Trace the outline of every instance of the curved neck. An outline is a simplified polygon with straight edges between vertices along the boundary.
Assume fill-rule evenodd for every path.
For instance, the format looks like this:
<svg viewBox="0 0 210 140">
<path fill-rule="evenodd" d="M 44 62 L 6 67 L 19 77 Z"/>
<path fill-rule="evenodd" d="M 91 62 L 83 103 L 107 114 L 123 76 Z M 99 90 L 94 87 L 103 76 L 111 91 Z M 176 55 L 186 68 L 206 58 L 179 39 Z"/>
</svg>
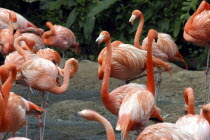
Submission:
<svg viewBox="0 0 210 140">
<path fill-rule="evenodd" d="M 138 16 L 140 19 L 140 21 L 138 26 L 136 32 L 134 39 L 134 46 L 140 49 L 142 48 L 140 44 L 140 39 L 142 32 L 144 24 L 144 17 L 142 13 Z"/>
<path fill-rule="evenodd" d="M 106 44 L 106 48 L 107 46 L 106 52 L 106 56 L 105 61 L 102 65 L 102 68 L 104 68 L 104 74 L 102 83 L 101 92 L 102 101 L 103 101 L 109 97 L 109 82 L 110 78 L 111 66 L 111 61 L 112 51 L 110 38 L 105 42 Z"/>
<path fill-rule="evenodd" d="M 188 110 L 187 108 L 188 114 L 193 114 L 194 116 L 194 93 L 192 88 L 187 88 L 186 90 L 185 88 L 184 95 L 185 102 L 188 106 Z"/>
<path fill-rule="evenodd" d="M 78 69 L 78 61 L 76 59 L 72 58 L 68 60 L 67 60 L 65 64 L 64 70 L 64 74 L 63 83 L 61 87 L 57 87 L 56 83 L 55 86 L 53 88 L 49 89 L 49 92 L 51 92 L 55 94 L 62 94 L 68 89 L 69 83 L 69 79 L 70 73 L 75 73 Z M 73 64 L 73 68 L 71 69 L 71 67 Z M 70 72 L 70 68 L 71 70 Z"/>
<path fill-rule="evenodd" d="M 105 118 L 98 114 L 95 114 L 93 120 L 100 122 L 104 127 L 105 127 L 107 136 L 107 140 L 115 140 L 115 134 L 112 126 L 109 121 L 105 119 Z"/>
<path fill-rule="evenodd" d="M 10 11 L 9 14 L 9 19 L 10 17 L 9 24 L 9 28 L 10 26 L 9 33 L 9 48 L 8 52 L 15 50 L 14 49 L 13 42 L 14 44 L 14 34 L 13 36 L 14 27 L 12 23 L 12 16 Z"/>
<path fill-rule="evenodd" d="M 29 41 L 26 37 L 22 36 L 20 36 L 16 38 L 14 42 L 14 47 L 17 52 L 24 57 L 25 61 L 26 61 L 30 60 L 29 56 L 26 52 L 26 51 L 23 50 L 21 46 L 20 48 L 20 44 L 19 46 L 20 42 L 21 41 L 25 41 L 27 45 L 27 42 L 34 42 L 35 45 L 35 42 L 31 40 Z M 29 46 L 31 45 L 30 43 Z"/>
<path fill-rule="evenodd" d="M 190 18 L 185 25 L 185 29 L 184 29 L 187 33 L 189 29 L 190 28 L 194 18 L 196 16 L 206 9 L 209 10 L 210 10 L 210 8 L 209 4 L 205 1 L 203 0 L 199 6 L 196 11 Z"/>
<path fill-rule="evenodd" d="M 210 103 L 207 104 L 202 106 L 201 115 L 202 116 L 210 123 Z"/>
<path fill-rule="evenodd" d="M 47 22 L 46 25 L 49 29 L 50 27 L 50 30 L 43 33 L 42 38 L 45 44 L 47 44 L 47 38 L 48 40 L 49 36 L 51 36 L 55 35 L 55 31 L 54 27 L 51 22 Z"/>
<path fill-rule="evenodd" d="M 152 43 L 154 38 L 151 34 L 150 36 L 150 32 L 149 30 L 148 37 L 147 56 L 146 66 L 147 68 L 147 90 L 150 91 L 154 96 L 155 94 L 155 86 L 154 77 L 153 68 L 152 53 Z"/>
</svg>

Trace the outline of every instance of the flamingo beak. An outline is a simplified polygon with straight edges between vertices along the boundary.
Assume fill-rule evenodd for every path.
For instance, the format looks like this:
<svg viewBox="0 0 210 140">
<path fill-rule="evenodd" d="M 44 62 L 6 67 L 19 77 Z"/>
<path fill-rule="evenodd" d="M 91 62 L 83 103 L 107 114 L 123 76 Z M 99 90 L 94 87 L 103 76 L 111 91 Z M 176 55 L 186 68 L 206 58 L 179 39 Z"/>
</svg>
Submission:
<svg viewBox="0 0 210 140">
<path fill-rule="evenodd" d="M 129 21 L 133 26 L 134 23 L 135 18 L 136 20 L 136 15 L 132 15 L 129 20 Z"/>
<path fill-rule="evenodd" d="M 105 37 L 105 35 L 99 35 L 100 36 L 96 39 L 96 43 L 97 41 L 99 45 L 104 39 Z"/>
</svg>

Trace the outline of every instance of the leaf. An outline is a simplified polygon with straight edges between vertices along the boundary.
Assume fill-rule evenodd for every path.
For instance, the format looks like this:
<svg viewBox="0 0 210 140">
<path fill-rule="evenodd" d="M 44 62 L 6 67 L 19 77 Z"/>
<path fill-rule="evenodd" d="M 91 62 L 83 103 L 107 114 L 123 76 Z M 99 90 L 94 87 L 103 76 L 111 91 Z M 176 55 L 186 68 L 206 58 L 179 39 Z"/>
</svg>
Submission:
<svg viewBox="0 0 210 140">
<path fill-rule="evenodd" d="M 95 24 L 95 18 L 93 17 L 89 17 L 86 21 L 86 23 L 84 25 L 84 34 L 85 40 L 89 42 L 92 38 L 92 34 Z"/>
<path fill-rule="evenodd" d="M 116 2 L 118 0 L 104 0 L 100 2 L 99 5 L 90 10 L 88 15 L 86 16 L 88 17 L 92 17 L 99 13 L 108 8 Z"/>
<path fill-rule="evenodd" d="M 173 33 L 173 37 L 176 38 L 178 35 L 180 31 L 181 25 L 181 21 L 177 19 L 175 21 Z"/>
<path fill-rule="evenodd" d="M 59 8 L 63 5 L 65 5 L 66 1 L 64 0 L 58 0 L 56 1 L 51 1 L 49 6 L 49 10 L 56 10 L 61 9 Z"/>
<path fill-rule="evenodd" d="M 190 16 L 187 12 L 186 14 L 181 15 L 180 19 L 183 20 L 188 20 Z"/>
<path fill-rule="evenodd" d="M 76 8 L 74 8 L 69 15 L 66 22 L 66 27 L 70 28 L 69 27 L 75 22 L 75 20 L 79 13 L 77 11 L 76 13 Z"/>
</svg>

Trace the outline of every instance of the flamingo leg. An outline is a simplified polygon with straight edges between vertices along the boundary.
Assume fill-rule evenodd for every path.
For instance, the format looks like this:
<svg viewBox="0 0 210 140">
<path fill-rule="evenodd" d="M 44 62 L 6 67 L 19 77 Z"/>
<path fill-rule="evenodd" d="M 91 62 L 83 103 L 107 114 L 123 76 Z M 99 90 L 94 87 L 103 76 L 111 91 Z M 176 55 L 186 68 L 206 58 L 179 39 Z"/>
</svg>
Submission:
<svg viewBox="0 0 210 140">
<path fill-rule="evenodd" d="M 209 99 L 209 87 L 207 90 L 207 86 L 208 80 L 207 78 L 209 70 L 209 59 L 210 51 L 210 47 L 208 47 L 208 51 L 207 62 L 205 73 L 204 87 L 205 96 L 204 103 L 204 104 L 208 103 Z"/>
<path fill-rule="evenodd" d="M 47 112 L 46 108 L 50 105 L 48 104 L 49 102 L 49 92 L 47 92 L 46 102 L 45 107 L 44 117 L 43 126 L 43 135 L 44 137 L 44 133 L 46 122 L 46 118 Z"/>
<path fill-rule="evenodd" d="M 43 140 L 44 138 L 44 129 L 43 124 L 45 124 L 45 120 L 41 119 L 39 120 L 40 128 L 40 140 Z M 42 108 L 45 110 L 44 115 L 46 111 L 45 109 L 44 100 L 45 93 L 43 90 L 42 94 L 42 98 L 41 107 Z"/>
<path fill-rule="evenodd" d="M 5 140 L 7 136 L 9 133 L 8 131 L 4 136 L 2 140 Z"/>
<path fill-rule="evenodd" d="M 160 89 L 161 81 L 162 83 L 161 73 L 158 73 L 157 76 L 156 84 L 155 97 L 156 101 L 160 100 L 158 98 L 158 94 Z"/>
</svg>

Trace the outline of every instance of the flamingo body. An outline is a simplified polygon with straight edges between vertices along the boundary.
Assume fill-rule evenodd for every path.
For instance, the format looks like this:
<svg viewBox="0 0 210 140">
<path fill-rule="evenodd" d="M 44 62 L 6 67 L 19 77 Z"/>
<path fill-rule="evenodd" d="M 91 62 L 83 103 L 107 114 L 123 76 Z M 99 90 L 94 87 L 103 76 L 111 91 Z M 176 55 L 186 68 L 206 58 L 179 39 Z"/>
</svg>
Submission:
<svg viewBox="0 0 210 140">
<path fill-rule="evenodd" d="M 208 140 L 210 136 L 210 127 L 208 122 L 203 116 L 199 115 L 196 115 L 188 114 L 182 117 L 177 120 L 176 125 L 177 126 L 183 130 L 184 131 L 186 131 L 193 135 L 196 140 Z"/>
<path fill-rule="evenodd" d="M 162 138 L 169 140 L 195 140 L 193 136 L 189 133 L 185 131 L 184 131 L 178 127 L 174 124 L 170 123 L 160 123 L 152 125 L 151 125 L 145 128 L 138 137 L 137 140 L 160 140 Z"/>
</svg>

